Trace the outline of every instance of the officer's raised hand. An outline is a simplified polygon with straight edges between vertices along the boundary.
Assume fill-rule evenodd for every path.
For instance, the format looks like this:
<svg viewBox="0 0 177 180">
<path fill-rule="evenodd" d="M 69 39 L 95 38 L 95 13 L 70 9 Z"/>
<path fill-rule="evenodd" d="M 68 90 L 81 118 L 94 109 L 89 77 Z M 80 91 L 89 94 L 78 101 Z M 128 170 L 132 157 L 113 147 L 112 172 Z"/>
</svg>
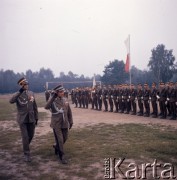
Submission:
<svg viewBox="0 0 177 180">
<path fill-rule="evenodd" d="M 58 92 L 57 91 L 53 91 L 52 93 L 52 97 L 55 98 L 57 98 L 58 94 Z"/>
<path fill-rule="evenodd" d="M 20 93 L 24 93 L 22 92 L 26 90 L 25 89 L 24 86 L 22 86 L 19 91 Z"/>
</svg>

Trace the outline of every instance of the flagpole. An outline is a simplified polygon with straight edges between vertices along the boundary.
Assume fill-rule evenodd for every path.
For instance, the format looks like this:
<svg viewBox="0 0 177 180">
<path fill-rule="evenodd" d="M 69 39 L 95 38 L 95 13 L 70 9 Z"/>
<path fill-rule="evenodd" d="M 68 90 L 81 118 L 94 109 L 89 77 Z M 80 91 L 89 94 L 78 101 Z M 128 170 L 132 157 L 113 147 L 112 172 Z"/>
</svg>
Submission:
<svg viewBox="0 0 177 180">
<path fill-rule="evenodd" d="M 129 76 L 130 82 L 130 87 L 131 85 L 131 59 L 130 46 L 130 33 L 129 36 L 129 59 L 130 57 L 129 64 L 129 75 L 130 77 Z"/>
</svg>

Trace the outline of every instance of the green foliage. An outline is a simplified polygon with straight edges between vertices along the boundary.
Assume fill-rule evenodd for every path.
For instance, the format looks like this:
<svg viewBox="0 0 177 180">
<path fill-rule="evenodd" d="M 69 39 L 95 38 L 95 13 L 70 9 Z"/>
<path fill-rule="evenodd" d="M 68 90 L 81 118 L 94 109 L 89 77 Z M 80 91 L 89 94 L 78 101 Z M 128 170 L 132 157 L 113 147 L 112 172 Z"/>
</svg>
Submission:
<svg viewBox="0 0 177 180">
<path fill-rule="evenodd" d="M 173 50 L 169 50 L 165 49 L 165 45 L 161 44 L 156 47 L 157 48 L 152 49 L 152 55 L 151 57 L 148 65 L 153 74 L 155 79 L 157 82 L 161 81 L 166 82 L 170 80 L 173 76 L 175 68 L 174 62 L 175 60 L 175 58 L 172 53 L 173 53 Z"/>
<path fill-rule="evenodd" d="M 108 65 L 105 66 L 105 70 L 103 71 L 104 73 L 101 79 L 104 84 L 115 84 L 124 83 L 127 79 L 128 81 L 128 74 L 124 71 L 124 67 L 125 65 L 123 61 L 115 60 L 114 61 L 110 61 Z"/>
<path fill-rule="evenodd" d="M 144 84 L 145 82 L 149 84 L 153 84 L 151 83 L 155 81 L 155 79 L 152 72 L 150 71 L 142 70 L 144 71 L 140 70 L 134 66 L 132 66 L 131 69 L 131 77 L 132 83 L 136 84 L 140 83 Z"/>
</svg>

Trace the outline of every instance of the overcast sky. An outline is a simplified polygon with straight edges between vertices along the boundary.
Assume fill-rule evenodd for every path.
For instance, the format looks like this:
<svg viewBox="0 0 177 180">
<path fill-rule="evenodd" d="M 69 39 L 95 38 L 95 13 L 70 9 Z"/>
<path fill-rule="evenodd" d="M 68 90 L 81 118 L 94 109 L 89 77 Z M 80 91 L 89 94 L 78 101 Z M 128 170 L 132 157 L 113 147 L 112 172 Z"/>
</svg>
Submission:
<svg viewBox="0 0 177 180">
<path fill-rule="evenodd" d="M 152 49 L 158 45 L 163 43 L 167 49 L 173 49 L 173 55 L 177 58 L 177 0 L 0 0 L 0 68 L 5 70 L 10 69 L 16 72 L 26 72 L 29 68 L 33 71 L 39 71 L 40 68 L 50 68 L 57 77 L 62 70 L 66 74 L 71 70 L 72 72 L 80 75 L 83 74 L 92 77 L 94 73 L 103 75 L 104 66 L 114 59 L 122 60 L 126 60 L 126 48 L 124 42 L 130 33 L 130 42 L 131 64 L 142 70 L 147 68 Z"/>
</svg>

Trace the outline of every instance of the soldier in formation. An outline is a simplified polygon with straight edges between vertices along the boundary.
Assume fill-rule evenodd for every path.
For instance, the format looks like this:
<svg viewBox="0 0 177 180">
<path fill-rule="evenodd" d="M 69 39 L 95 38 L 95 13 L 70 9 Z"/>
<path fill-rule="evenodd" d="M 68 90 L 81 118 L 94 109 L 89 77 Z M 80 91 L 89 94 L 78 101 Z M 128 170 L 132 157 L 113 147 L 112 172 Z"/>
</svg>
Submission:
<svg viewBox="0 0 177 180">
<path fill-rule="evenodd" d="M 146 83 L 142 84 L 140 83 L 136 85 L 134 84 L 129 85 L 127 84 L 109 85 L 97 86 L 93 88 L 82 88 L 82 93 L 86 97 L 82 102 L 79 107 L 88 108 L 88 106 L 85 107 L 84 105 L 86 101 L 85 99 L 89 99 L 90 95 L 90 101 L 92 110 L 99 110 L 99 111 L 103 110 L 103 112 L 108 112 L 121 113 L 148 117 L 164 119 L 170 117 L 171 120 L 176 120 L 177 112 L 177 83 L 172 82 L 166 83 L 161 82 L 157 85 L 154 81 L 150 86 Z M 82 95 L 77 95 L 74 99 L 75 102 L 82 97 L 79 97 Z M 73 94 L 78 94 L 78 88 L 73 90 Z M 76 105 L 77 108 L 77 102 Z"/>
</svg>

